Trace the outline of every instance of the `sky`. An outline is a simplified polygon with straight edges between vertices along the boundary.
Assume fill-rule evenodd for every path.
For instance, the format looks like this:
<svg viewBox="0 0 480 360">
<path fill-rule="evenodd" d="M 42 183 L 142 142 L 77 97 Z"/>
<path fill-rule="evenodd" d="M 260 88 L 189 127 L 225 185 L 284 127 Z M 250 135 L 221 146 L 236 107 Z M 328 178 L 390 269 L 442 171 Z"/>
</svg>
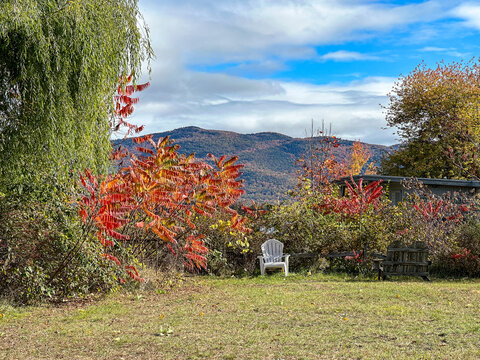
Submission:
<svg viewBox="0 0 480 360">
<path fill-rule="evenodd" d="M 133 117 L 133 122 L 146 125 L 144 133 L 166 131 L 186 126 L 249 133 L 272 131 L 296 137 L 309 136 L 312 119 L 317 129 L 323 121 L 337 137 L 387 145 L 400 142 L 393 129 L 386 126 L 384 106 L 388 106 L 388 94 L 401 75 L 407 75 L 423 61 L 431 68 L 439 62 L 467 61 L 480 55 L 480 1 L 457 1 L 441 0 L 419 1 L 327 0 L 140 0 L 140 9 L 148 26 L 156 58 L 151 64 L 151 74 L 142 76 L 152 84 L 143 92 Z"/>
</svg>

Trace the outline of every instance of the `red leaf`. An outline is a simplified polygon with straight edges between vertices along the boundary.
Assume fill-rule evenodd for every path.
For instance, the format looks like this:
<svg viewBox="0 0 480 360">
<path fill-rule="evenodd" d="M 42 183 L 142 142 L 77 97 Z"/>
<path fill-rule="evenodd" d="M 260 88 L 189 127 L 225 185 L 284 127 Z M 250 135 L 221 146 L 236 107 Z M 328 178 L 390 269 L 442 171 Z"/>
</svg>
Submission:
<svg viewBox="0 0 480 360">
<path fill-rule="evenodd" d="M 112 261 L 116 263 L 116 264 L 120 266 L 121 264 L 119 260 L 114 256 L 109 254 L 103 253 L 105 254 L 101 254 L 102 257 Z"/>
<path fill-rule="evenodd" d="M 141 137 L 133 138 L 132 137 L 132 141 L 138 144 L 139 144 L 152 139 L 153 137 L 153 136 L 151 133 L 150 135 L 146 135 Z"/>
<path fill-rule="evenodd" d="M 173 249 L 170 244 L 167 244 L 168 249 L 172 252 L 172 254 L 176 256 L 177 255 L 175 251 Z"/>
<path fill-rule="evenodd" d="M 126 86 L 124 91 L 122 92 L 126 95 L 130 95 L 133 94 L 134 90 L 135 92 L 135 87 L 133 85 L 129 85 L 127 86 Z"/>
<path fill-rule="evenodd" d="M 110 229 L 106 229 L 105 232 L 108 235 L 117 240 L 128 240 L 129 238 L 129 236 L 128 235 L 124 235 L 119 233 L 115 231 Z"/>
<path fill-rule="evenodd" d="M 148 87 L 150 86 L 150 82 L 146 82 L 148 83 L 136 85 L 136 91 L 142 91 Z"/>
</svg>

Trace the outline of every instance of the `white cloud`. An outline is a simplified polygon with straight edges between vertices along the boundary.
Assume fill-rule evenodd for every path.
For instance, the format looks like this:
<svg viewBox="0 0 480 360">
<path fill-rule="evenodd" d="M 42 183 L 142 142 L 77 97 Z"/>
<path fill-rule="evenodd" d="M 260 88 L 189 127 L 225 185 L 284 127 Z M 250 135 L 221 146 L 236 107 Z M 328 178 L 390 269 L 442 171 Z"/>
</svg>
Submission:
<svg viewBox="0 0 480 360">
<path fill-rule="evenodd" d="M 453 10 L 453 15 L 458 17 L 464 20 L 466 25 L 474 28 L 480 30 L 480 5 L 477 3 L 473 3 L 470 2 L 462 4 Z"/>
<path fill-rule="evenodd" d="M 264 77 L 272 74 L 278 71 L 285 70 L 289 67 L 282 62 L 271 60 L 264 60 L 266 61 L 254 62 L 249 62 L 243 63 L 226 68 L 224 71 L 229 74 L 236 75 L 248 74 L 253 75 Z"/>
<path fill-rule="evenodd" d="M 361 39 L 410 24 L 438 19 L 445 15 L 445 6 L 435 1 L 399 6 L 376 4 L 365 1 L 313 0 L 293 1 L 223 0 L 219 2 L 197 0 L 185 1 L 171 1 L 144 3 L 144 15 L 151 28 L 154 43 L 159 60 L 173 51 L 185 63 L 193 63 L 202 64 L 262 59 L 273 56 L 288 59 L 297 59 L 308 58 L 316 54 L 314 46 L 336 43 L 354 39 Z"/>
<path fill-rule="evenodd" d="M 318 122 L 322 119 L 327 123 L 331 122 L 335 134 L 341 137 L 379 143 L 390 144 L 396 142 L 389 132 L 382 132 L 380 128 L 385 125 L 380 103 L 386 104 L 386 94 L 391 88 L 395 79 L 374 77 L 342 84 L 318 85 L 267 80 L 250 80 L 227 75 L 187 72 L 181 79 L 175 92 L 170 94 L 160 85 L 154 85 L 142 95 L 142 99 L 136 111 L 136 122 L 146 124 L 146 133 L 171 130 L 182 126 L 193 125 L 205 128 L 228 130 L 249 133 L 265 131 L 275 131 L 293 136 L 302 137 L 312 118 Z"/>
<path fill-rule="evenodd" d="M 137 123 L 146 124 L 146 133 L 169 130 L 183 126 L 195 125 L 200 127 L 244 132 L 276 131 L 293 136 L 303 136 L 312 119 L 330 121 L 337 136 L 387 144 L 395 142 L 390 131 L 382 132 L 385 121 L 379 104 L 387 101 L 386 95 L 390 90 L 395 79 L 391 78 L 372 77 L 351 82 L 320 85 L 276 80 L 254 80 L 241 77 L 245 72 L 266 76 L 287 66 L 286 62 L 290 60 L 340 61 L 377 60 L 376 56 L 345 50 L 329 52 L 319 56 L 315 47 L 323 45 L 338 45 L 353 40 L 363 40 L 391 31 L 398 31 L 412 24 L 422 24 L 445 17 L 447 6 L 440 1 L 431 1 L 401 6 L 376 3 L 368 0 L 278 0 L 274 1 L 240 0 L 211 1 L 207 0 L 146 0 L 140 3 L 145 18 L 151 29 L 153 45 L 158 60 L 152 64 L 152 87 L 140 95 L 142 99 L 134 115 Z M 221 64 L 227 64 L 216 73 L 193 71 L 201 66 L 209 66 L 211 71 Z"/>
<path fill-rule="evenodd" d="M 321 60 L 330 60 L 342 62 L 343 61 L 347 61 L 368 60 L 377 60 L 380 58 L 379 57 L 366 54 L 364 54 L 357 52 L 347 51 L 341 50 L 339 51 L 331 52 L 323 55 L 319 57 Z"/>
<path fill-rule="evenodd" d="M 450 56 L 455 57 L 463 58 L 471 56 L 470 53 L 466 52 L 460 52 L 455 48 L 452 47 L 448 48 L 438 47 L 432 46 L 428 46 L 421 49 L 419 50 L 423 52 L 428 52 L 443 53 Z"/>
<path fill-rule="evenodd" d="M 420 51 L 429 52 L 444 52 L 449 51 L 453 48 L 446 48 L 430 46 L 428 46 L 421 49 L 420 50 Z"/>
</svg>

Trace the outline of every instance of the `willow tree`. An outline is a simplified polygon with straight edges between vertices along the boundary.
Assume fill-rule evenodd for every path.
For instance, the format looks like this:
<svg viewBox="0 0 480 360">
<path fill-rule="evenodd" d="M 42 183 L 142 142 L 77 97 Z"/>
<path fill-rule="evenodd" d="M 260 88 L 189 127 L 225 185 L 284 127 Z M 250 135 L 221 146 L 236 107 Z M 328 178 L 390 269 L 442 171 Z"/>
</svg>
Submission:
<svg viewBox="0 0 480 360">
<path fill-rule="evenodd" d="M 400 79 L 395 85 L 390 95 L 390 103 L 387 109 L 387 124 L 398 129 L 399 135 L 403 142 L 399 150 L 383 161 L 382 172 L 391 175 L 425 177 L 455 178 L 476 177 L 480 176 L 480 157 L 478 156 L 480 148 L 480 62 L 474 59 L 470 61 L 447 64 L 441 63 L 435 68 L 430 69 L 423 63 L 407 76 Z"/>
<path fill-rule="evenodd" d="M 113 113 L 113 97 L 119 76 L 133 72 L 139 75 L 142 62 L 152 57 L 147 27 L 143 24 L 136 0 L 2 0 L 0 9 L 0 191 L 13 192 L 57 187 L 71 184 L 78 171 L 88 167 L 96 172 L 104 171 L 108 168 L 109 140 L 110 130 L 109 121 Z"/>
</svg>

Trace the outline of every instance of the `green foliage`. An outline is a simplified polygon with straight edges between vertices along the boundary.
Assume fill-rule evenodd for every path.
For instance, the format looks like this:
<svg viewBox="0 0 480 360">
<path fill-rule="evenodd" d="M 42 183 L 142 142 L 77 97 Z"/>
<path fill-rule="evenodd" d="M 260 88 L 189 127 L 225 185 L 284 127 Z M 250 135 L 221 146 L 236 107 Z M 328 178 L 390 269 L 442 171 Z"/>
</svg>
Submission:
<svg viewBox="0 0 480 360">
<path fill-rule="evenodd" d="M 100 258 L 102 249 L 91 241 L 83 241 L 84 237 L 83 229 L 77 218 L 75 207 L 66 201 L 60 201 L 41 203 L 20 201 L 12 196 L 0 200 L 0 288 L 0 296 L 5 297 L 19 303 L 30 303 L 45 298 L 55 299 L 88 294 L 92 292 L 105 291 L 116 286 L 118 273 L 111 263 Z M 73 251 L 75 256 L 68 258 Z M 70 260 L 64 264 L 66 258 Z"/>
<path fill-rule="evenodd" d="M 264 218 L 265 226 L 276 230 L 271 236 L 285 243 L 285 251 L 289 253 L 312 253 L 321 257 L 333 252 L 360 252 L 367 248 L 367 254 L 378 253 L 386 254 L 387 246 L 395 240 L 400 240 L 408 246 L 420 240 L 428 245 L 432 262 L 432 272 L 439 274 L 450 275 L 478 276 L 480 272 L 480 220 L 476 211 L 471 210 L 479 208 L 478 199 L 463 196 L 439 198 L 417 184 L 405 184 L 411 191 L 409 198 L 395 207 L 384 197 L 379 198 L 379 203 L 374 207 L 366 208 L 360 215 L 353 216 L 348 207 L 339 207 L 337 211 L 326 211 L 323 205 L 328 198 L 331 209 L 337 203 L 347 203 L 348 199 L 340 197 L 335 191 L 309 198 L 303 198 L 295 202 L 282 204 L 273 208 Z M 331 261 L 331 266 L 337 270 L 357 272 L 369 268 L 358 265 L 364 260 L 362 256 L 351 260 L 338 259 Z"/>
<path fill-rule="evenodd" d="M 234 274 L 238 275 L 242 275 L 246 273 L 251 273 L 256 269 L 257 263 L 256 263 L 261 243 L 265 240 L 259 230 L 263 223 L 262 218 L 252 219 L 251 217 L 245 225 L 253 230 L 247 234 L 232 229 L 230 217 L 225 214 L 217 213 L 212 218 L 204 217 L 198 217 L 196 220 L 197 231 L 206 235 L 204 239 L 205 243 L 209 250 L 207 257 L 207 272 L 210 274 L 225 276 Z"/>
<path fill-rule="evenodd" d="M 269 229 L 276 229 L 272 236 L 283 243 L 285 247 L 285 252 L 292 253 L 303 253 L 307 252 L 322 253 L 329 250 L 324 248 L 327 236 L 334 247 L 339 244 L 344 242 L 347 229 L 335 221 L 334 217 L 318 215 L 308 204 L 301 202 L 292 202 L 274 207 L 266 216 L 267 218 L 266 222 Z"/>
<path fill-rule="evenodd" d="M 480 65 L 478 61 L 473 61 L 447 64 L 440 63 L 436 69 L 430 69 L 423 63 L 407 76 L 401 78 L 395 85 L 390 96 L 390 103 L 387 109 L 387 122 L 389 126 L 396 127 L 403 144 L 399 150 L 383 161 L 382 172 L 389 175 L 448 178 L 460 178 L 479 175 L 480 161 L 476 155 L 480 138 L 479 103 L 480 88 L 478 84 L 480 76 Z"/>
<path fill-rule="evenodd" d="M 109 141 L 109 118 L 113 112 L 112 98 L 119 76 L 140 69 L 141 61 L 152 55 L 147 36 L 143 35 L 138 25 L 139 14 L 136 0 L 118 0 L 108 1 L 96 0 L 74 1 L 40 0 L 7 0 L 0 3 L 0 153 L 0 191 L 22 193 L 37 188 L 49 188 L 48 178 L 53 178 L 62 183 L 72 184 L 78 171 L 88 167 L 96 171 L 106 171 L 108 167 Z"/>
<path fill-rule="evenodd" d="M 114 277 L 116 273 L 109 262 L 99 257 L 101 249 L 90 240 L 79 222 L 75 202 L 78 173 L 88 167 L 96 173 L 109 171 L 111 120 L 114 115 L 113 98 L 120 76 L 134 72 L 139 73 L 142 61 L 152 57 L 147 28 L 140 25 L 141 19 L 136 0 L 86 0 L 82 1 L 36 0 L 5 0 L 0 3 L 0 154 L 0 220 L 0 294 L 20 302 L 30 302 L 45 297 L 57 298 L 108 289 L 118 283 Z"/>
<path fill-rule="evenodd" d="M 275 207 L 267 216 L 269 225 L 277 230 L 273 236 L 283 242 L 287 252 L 302 253 L 315 253 L 324 256 L 332 252 L 362 250 L 366 240 L 369 249 L 373 251 L 385 251 L 391 228 L 389 218 L 393 209 L 389 207 L 382 207 L 376 211 L 369 211 L 362 215 L 361 223 L 347 220 L 337 213 L 322 214 L 310 205 L 302 202 L 295 202 Z"/>
</svg>

